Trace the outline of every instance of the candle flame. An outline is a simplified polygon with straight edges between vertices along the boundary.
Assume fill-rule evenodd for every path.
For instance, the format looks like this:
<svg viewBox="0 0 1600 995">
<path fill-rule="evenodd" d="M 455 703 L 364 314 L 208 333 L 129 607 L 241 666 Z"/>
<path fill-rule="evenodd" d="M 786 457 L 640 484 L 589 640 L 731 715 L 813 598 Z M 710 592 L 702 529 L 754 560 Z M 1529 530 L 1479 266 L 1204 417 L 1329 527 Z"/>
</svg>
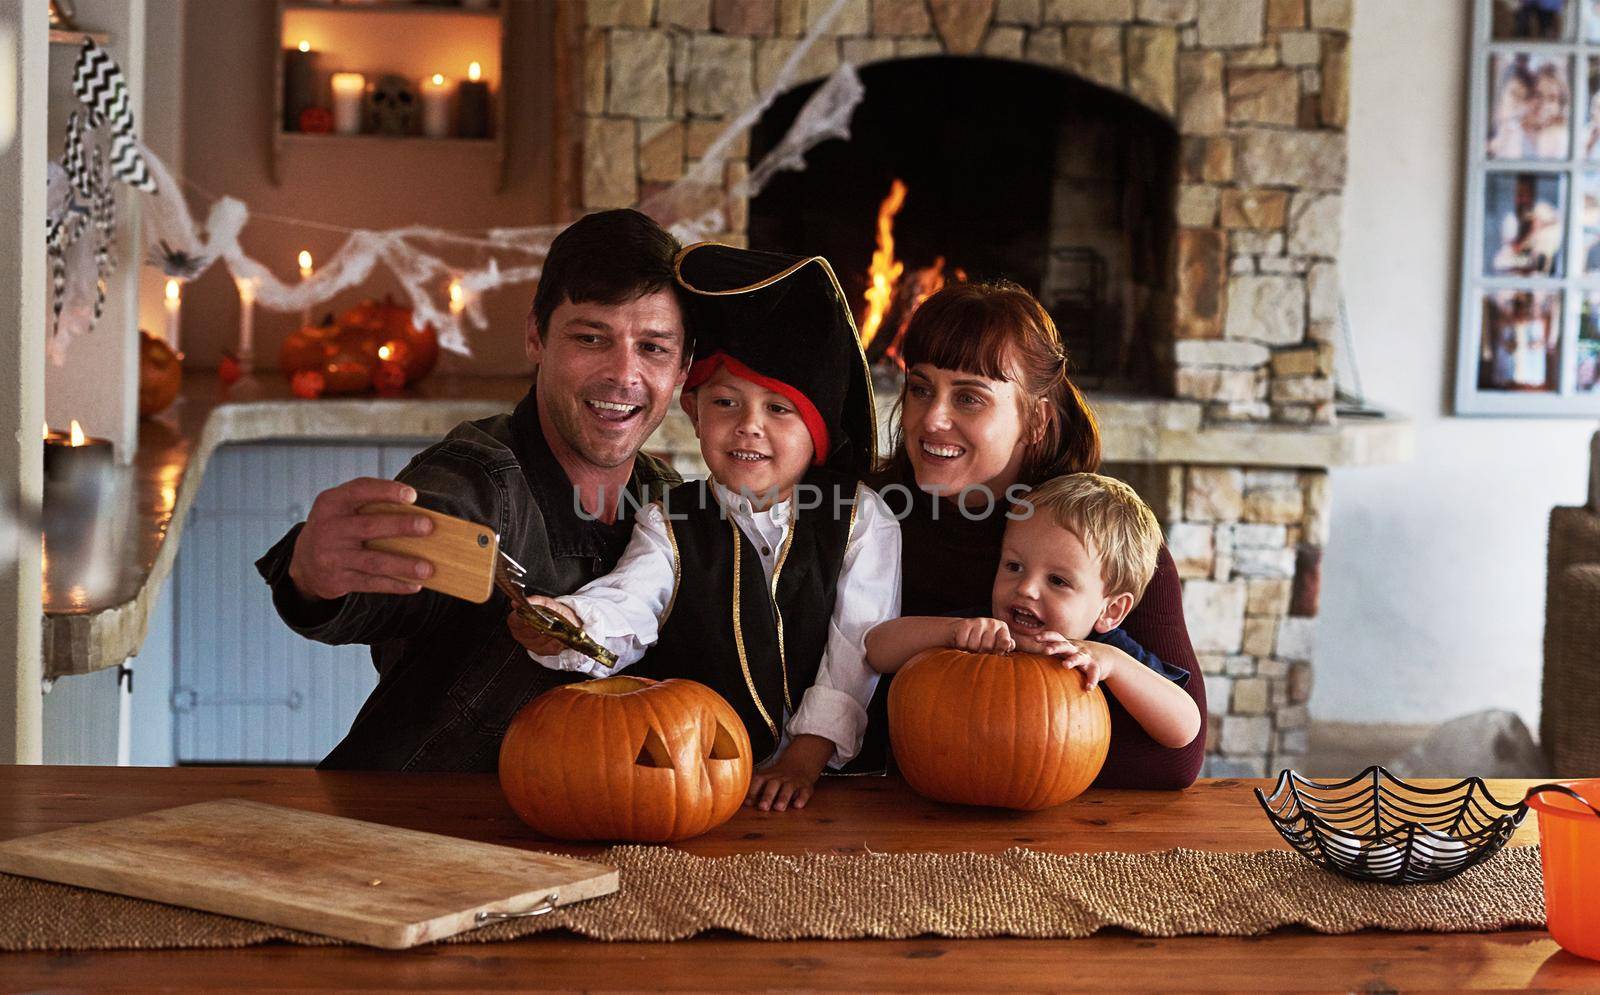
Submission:
<svg viewBox="0 0 1600 995">
<path fill-rule="evenodd" d="M 378 356 L 381 360 L 386 361 L 392 358 L 394 351 L 392 346 L 388 344 L 383 344 L 378 350 Z"/>
<path fill-rule="evenodd" d="M 85 443 L 85 434 L 81 426 L 77 420 L 73 419 L 70 426 L 70 445 L 74 447 L 82 447 Z"/>
<path fill-rule="evenodd" d="M 44 439 L 49 439 L 52 434 L 47 421 L 43 423 L 43 435 Z"/>
<path fill-rule="evenodd" d="M 478 81 L 481 76 L 481 67 L 479 62 L 474 61 L 469 64 L 468 76 L 471 81 Z"/>
<path fill-rule="evenodd" d="M 313 266 L 313 258 L 308 250 L 301 250 L 298 255 L 298 264 L 303 273 L 310 271 Z"/>
<path fill-rule="evenodd" d="M 175 279 L 170 279 L 166 282 L 165 291 L 165 296 L 166 300 L 175 302 L 180 299 L 180 287 L 179 282 Z"/>
<path fill-rule="evenodd" d="M 434 86 L 442 86 L 444 83 L 444 75 L 436 73 L 430 78 Z"/>
<path fill-rule="evenodd" d="M 310 51 L 310 44 L 308 40 L 302 39 L 298 44 L 298 49 L 300 52 L 305 53 Z"/>
<path fill-rule="evenodd" d="M 459 278 L 452 279 L 449 285 L 449 298 L 452 308 L 458 309 L 464 304 L 465 292 L 463 287 Z"/>
</svg>

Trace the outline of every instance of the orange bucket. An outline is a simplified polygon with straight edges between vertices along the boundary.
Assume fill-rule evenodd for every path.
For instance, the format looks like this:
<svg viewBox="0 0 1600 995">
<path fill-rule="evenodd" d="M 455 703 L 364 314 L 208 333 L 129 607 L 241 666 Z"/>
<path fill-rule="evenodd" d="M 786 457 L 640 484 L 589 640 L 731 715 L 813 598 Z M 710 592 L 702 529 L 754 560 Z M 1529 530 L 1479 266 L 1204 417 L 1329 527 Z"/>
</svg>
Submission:
<svg viewBox="0 0 1600 995">
<path fill-rule="evenodd" d="M 1538 812 L 1542 852 L 1542 864 L 1548 931 L 1563 949 L 1582 957 L 1600 960 L 1600 778 L 1540 785 L 1529 790 L 1525 802 Z"/>
</svg>

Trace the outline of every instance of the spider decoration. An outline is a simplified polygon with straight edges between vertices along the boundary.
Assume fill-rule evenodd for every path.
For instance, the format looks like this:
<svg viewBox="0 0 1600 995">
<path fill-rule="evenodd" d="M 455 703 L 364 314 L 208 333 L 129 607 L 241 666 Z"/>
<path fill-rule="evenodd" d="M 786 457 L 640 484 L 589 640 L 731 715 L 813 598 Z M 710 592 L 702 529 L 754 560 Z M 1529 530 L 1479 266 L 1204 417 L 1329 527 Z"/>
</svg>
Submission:
<svg viewBox="0 0 1600 995">
<path fill-rule="evenodd" d="M 150 264 L 162 270 L 165 275 L 186 282 L 193 280 L 205 271 L 212 261 L 210 257 L 175 248 L 163 239 L 151 251 L 148 258 Z"/>
</svg>

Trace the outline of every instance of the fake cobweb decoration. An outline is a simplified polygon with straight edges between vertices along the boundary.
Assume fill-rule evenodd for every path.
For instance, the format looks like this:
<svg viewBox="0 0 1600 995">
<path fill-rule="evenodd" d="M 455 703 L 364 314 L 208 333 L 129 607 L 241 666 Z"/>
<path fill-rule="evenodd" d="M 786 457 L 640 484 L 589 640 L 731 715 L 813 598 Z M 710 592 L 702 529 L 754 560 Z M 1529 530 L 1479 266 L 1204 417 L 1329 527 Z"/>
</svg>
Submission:
<svg viewBox="0 0 1600 995">
<path fill-rule="evenodd" d="M 441 347 L 469 356 L 468 329 L 481 330 L 488 324 L 481 304 L 484 293 L 504 286 L 537 281 L 552 240 L 566 225 L 505 228 L 473 233 L 418 225 L 385 230 L 354 230 L 309 279 L 285 281 L 241 248 L 240 237 L 251 216 L 249 206 L 228 195 L 214 201 L 202 225 L 197 225 L 179 186 L 164 162 L 142 142 L 137 143 L 155 181 L 153 192 L 142 192 L 144 242 L 151 259 L 176 279 L 191 280 L 220 262 L 238 283 L 250 281 L 256 306 L 274 311 L 295 313 L 315 309 L 345 291 L 363 284 L 381 266 L 398 280 L 418 326 L 433 324 Z M 815 91 L 781 141 L 730 190 L 723 186 L 724 167 L 733 144 L 754 125 L 776 97 L 790 87 L 808 50 L 830 27 L 847 0 L 835 0 L 797 46 L 766 91 L 724 128 L 695 167 L 676 183 L 637 205 L 687 244 L 724 231 L 733 200 L 754 197 L 777 172 L 804 169 L 806 152 L 823 140 L 849 138 L 850 119 L 865 92 L 854 66 L 846 62 Z M 86 310 L 72 305 L 91 293 L 96 276 L 92 258 L 70 257 L 64 309 L 50 347 L 58 355 L 74 337 L 93 327 Z M 50 172 L 50 204 L 65 203 L 65 174 L 57 168 Z M 460 311 L 451 309 L 447 290 L 453 281 L 463 291 Z"/>
</svg>

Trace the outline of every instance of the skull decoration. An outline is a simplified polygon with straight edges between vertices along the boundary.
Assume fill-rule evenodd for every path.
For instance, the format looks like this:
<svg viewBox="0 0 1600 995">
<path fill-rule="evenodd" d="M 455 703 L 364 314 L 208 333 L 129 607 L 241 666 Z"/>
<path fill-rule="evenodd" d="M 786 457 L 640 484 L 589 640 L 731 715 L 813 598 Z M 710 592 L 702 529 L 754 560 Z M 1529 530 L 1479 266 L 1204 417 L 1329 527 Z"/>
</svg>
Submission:
<svg viewBox="0 0 1600 995">
<path fill-rule="evenodd" d="M 741 807 L 751 779 L 751 748 L 748 733 L 730 705 L 711 689 L 693 681 L 677 679 L 658 682 L 626 675 L 560 686 L 536 698 L 514 718 L 501 744 L 498 775 L 506 798 L 519 817 L 541 833 L 559 839 L 622 840 L 657 843 L 684 839 L 704 833 L 729 819 Z"/>
<path fill-rule="evenodd" d="M 368 97 L 369 130 L 382 135 L 402 136 L 413 133 L 417 116 L 418 100 L 416 89 L 407 78 L 396 75 L 385 75 L 379 79 Z"/>
</svg>

